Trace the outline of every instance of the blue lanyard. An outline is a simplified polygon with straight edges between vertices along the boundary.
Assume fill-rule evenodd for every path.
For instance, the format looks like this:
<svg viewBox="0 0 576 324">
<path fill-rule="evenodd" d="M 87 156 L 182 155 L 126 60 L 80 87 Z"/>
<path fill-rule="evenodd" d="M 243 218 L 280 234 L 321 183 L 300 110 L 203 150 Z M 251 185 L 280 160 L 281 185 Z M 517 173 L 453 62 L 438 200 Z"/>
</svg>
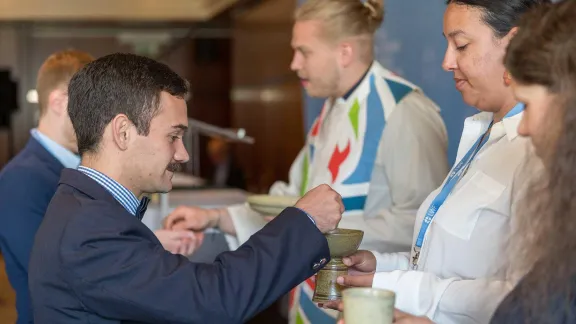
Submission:
<svg viewBox="0 0 576 324">
<path fill-rule="evenodd" d="M 492 120 L 487 130 L 474 144 L 466 154 L 454 168 L 450 173 L 446 181 L 439 194 L 435 197 L 427 211 L 424 218 L 418 235 L 415 244 L 414 250 L 416 253 L 413 259 L 413 268 L 416 269 L 420 251 L 424 240 L 425 235 L 431 222 L 450 194 L 453 189 L 465 173 L 477 154 L 489 139 L 489 133 L 493 124 Z M 524 110 L 524 104 L 518 104 L 503 118 L 508 118 L 518 114 Z"/>
</svg>

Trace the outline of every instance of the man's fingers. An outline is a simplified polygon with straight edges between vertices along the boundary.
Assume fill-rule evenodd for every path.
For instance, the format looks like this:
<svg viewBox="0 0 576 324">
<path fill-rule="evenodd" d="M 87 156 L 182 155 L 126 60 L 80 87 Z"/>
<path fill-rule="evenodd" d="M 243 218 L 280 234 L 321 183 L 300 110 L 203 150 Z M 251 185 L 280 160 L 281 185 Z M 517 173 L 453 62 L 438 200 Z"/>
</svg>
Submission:
<svg viewBox="0 0 576 324">
<path fill-rule="evenodd" d="M 198 246 L 196 241 L 192 240 L 193 241 L 188 242 L 188 244 L 186 244 L 187 249 L 186 250 L 185 255 L 187 256 L 192 255 L 194 251 L 195 251 Z"/>
<path fill-rule="evenodd" d="M 178 254 L 180 249 L 181 243 L 178 241 L 171 241 L 167 243 L 169 244 L 168 245 L 167 250 L 173 254 Z"/>
<path fill-rule="evenodd" d="M 187 256 L 188 245 L 185 241 L 181 241 L 180 244 L 179 248 L 179 252 L 178 253 L 185 256 L 186 254 Z"/>
<path fill-rule="evenodd" d="M 185 206 L 180 206 L 176 208 L 175 208 L 171 213 L 164 218 L 163 222 L 164 228 L 170 229 L 176 224 L 182 221 L 185 221 L 186 219 L 187 210 Z"/>
<path fill-rule="evenodd" d="M 202 245 L 205 236 L 204 232 L 195 232 L 196 240 L 196 246 L 198 247 Z"/>
<path fill-rule="evenodd" d="M 204 237 L 204 232 L 195 232 L 188 230 L 161 230 L 156 233 L 159 238 L 166 249 L 174 254 L 190 255 L 202 244 Z"/>
<path fill-rule="evenodd" d="M 373 254 L 368 251 L 360 250 L 354 254 L 344 258 L 342 260 L 345 265 L 349 267 L 349 274 L 357 273 L 358 272 L 362 273 L 367 274 L 375 272 L 376 268 L 376 260 Z"/>
<path fill-rule="evenodd" d="M 408 314 L 398 310 L 399 309 L 395 309 L 394 312 L 394 319 L 397 320 L 402 319 L 404 317 L 408 316 Z"/>
<path fill-rule="evenodd" d="M 185 216 L 172 213 L 173 214 L 171 214 L 164 218 L 163 225 L 164 228 L 167 229 L 171 229 L 175 224 L 180 222 L 184 220 L 184 217 Z"/>
<path fill-rule="evenodd" d="M 189 239 L 187 240 L 195 239 L 196 237 L 194 232 L 186 230 L 172 230 L 174 231 L 170 231 L 170 238 L 176 240 L 180 240 Z"/>
<path fill-rule="evenodd" d="M 350 275 L 341 276 L 337 278 L 337 283 L 343 286 L 356 287 L 370 287 L 372 286 L 373 278 L 373 274 L 369 274 L 371 275 L 350 276 Z"/>
<path fill-rule="evenodd" d="M 343 311 L 343 305 L 342 301 L 329 301 L 318 306 L 325 308 L 336 310 Z"/>
<path fill-rule="evenodd" d="M 187 227 L 187 225 L 185 221 L 180 221 L 173 223 L 170 229 L 171 230 L 179 231 L 183 231 L 188 230 Z"/>
<path fill-rule="evenodd" d="M 349 267 L 362 264 L 364 260 L 361 254 L 354 254 L 347 257 L 344 257 L 342 260 L 345 265 Z"/>
</svg>

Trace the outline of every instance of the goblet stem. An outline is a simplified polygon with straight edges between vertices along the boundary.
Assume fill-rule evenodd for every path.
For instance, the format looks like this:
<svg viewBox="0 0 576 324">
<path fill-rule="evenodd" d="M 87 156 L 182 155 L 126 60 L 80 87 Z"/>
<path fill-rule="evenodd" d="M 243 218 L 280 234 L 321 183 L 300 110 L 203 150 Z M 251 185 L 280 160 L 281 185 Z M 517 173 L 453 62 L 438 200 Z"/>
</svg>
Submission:
<svg viewBox="0 0 576 324">
<path fill-rule="evenodd" d="M 341 257 L 334 257 L 330 262 L 326 264 L 324 268 L 319 271 L 316 276 L 316 283 L 313 298 L 313 302 L 318 303 L 336 300 L 342 299 L 342 294 L 341 292 L 344 287 L 336 283 L 336 281 L 339 276 L 347 275 L 348 271 L 348 267 L 343 263 Z"/>
</svg>

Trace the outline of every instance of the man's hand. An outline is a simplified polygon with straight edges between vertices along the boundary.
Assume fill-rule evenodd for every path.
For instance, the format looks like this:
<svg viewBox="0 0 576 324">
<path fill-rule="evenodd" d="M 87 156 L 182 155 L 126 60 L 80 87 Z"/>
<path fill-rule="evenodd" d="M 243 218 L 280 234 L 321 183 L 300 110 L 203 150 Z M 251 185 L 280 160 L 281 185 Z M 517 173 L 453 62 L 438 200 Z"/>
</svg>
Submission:
<svg viewBox="0 0 576 324">
<path fill-rule="evenodd" d="M 164 219 L 164 229 L 187 229 L 195 231 L 203 231 L 208 228 L 215 227 L 218 225 L 219 217 L 219 210 L 206 209 L 190 206 L 179 206 Z"/>
<path fill-rule="evenodd" d="M 429 318 L 425 317 L 420 317 L 408 314 L 398 310 L 395 310 L 394 317 L 394 322 L 392 323 L 399 324 L 434 324 Z"/>
<path fill-rule="evenodd" d="M 368 274 L 364 275 L 357 275 L 353 276 L 349 275 L 345 276 L 341 276 L 337 278 L 337 283 L 342 286 L 351 287 L 372 287 L 374 274 Z M 338 299 L 338 301 L 332 301 L 321 304 L 317 306 L 329 309 L 340 310 L 341 303 Z"/>
<path fill-rule="evenodd" d="M 343 312 L 344 307 L 343 302 L 342 300 L 336 300 L 325 303 L 320 303 L 319 302 L 318 307 L 327 309 L 331 309 Z"/>
<path fill-rule="evenodd" d="M 342 214 L 345 210 L 341 196 L 328 185 L 323 184 L 307 192 L 294 206 L 302 210 L 303 210 L 313 218 L 319 230 L 323 233 L 330 231 L 336 228 L 341 219 Z"/>
<path fill-rule="evenodd" d="M 372 287 L 374 275 L 376 268 L 376 259 L 372 252 L 363 250 L 361 250 L 343 259 L 343 263 L 350 268 L 348 270 L 348 275 L 337 277 L 337 283 L 343 286 L 356 287 Z"/>
<path fill-rule="evenodd" d="M 348 268 L 348 275 L 338 277 L 336 282 L 340 285 L 354 287 L 372 287 L 373 278 L 376 268 L 376 259 L 372 252 L 364 250 L 360 250 L 355 253 L 347 257 L 344 257 L 342 261 Z M 322 307 L 341 311 L 341 301 L 334 301 L 318 305 Z"/>
<path fill-rule="evenodd" d="M 349 256 L 342 259 L 343 263 L 348 267 L 348 273 L 353 276 L 371 274 L 375 273 L 376 267 L 376 259 L 373 253 L 369 251 L 364 250 L 360 250 Z"/>
<path fill-rule="evenodd" d="M 340 285 L 350 287 L 372 287 L 373 283 L 374 274 L 368 274 L 364 275 L 351 275 L 341 276 L 337 278 L 337 283 Z"/>
<path fill-rule="evenodd" d="M 174 254 L 181 254 L 185 256 L 191 255 L 197 248 L 201 246 L 203 240 L 204 234 L 200 232 L 201 233 L 195 233 L 191 231 L 162 230 L 161 230 L 154 231 L 156 236 L 166 250 Z"/>
</svg>

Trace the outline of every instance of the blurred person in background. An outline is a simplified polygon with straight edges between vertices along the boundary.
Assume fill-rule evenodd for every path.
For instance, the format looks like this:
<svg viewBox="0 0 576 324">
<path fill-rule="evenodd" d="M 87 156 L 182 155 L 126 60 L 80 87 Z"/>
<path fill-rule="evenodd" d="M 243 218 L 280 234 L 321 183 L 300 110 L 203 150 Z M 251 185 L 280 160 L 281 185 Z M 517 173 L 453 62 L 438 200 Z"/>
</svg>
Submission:
<svg viewBox="0 0 576 324">
<path fill-rule="evenodd" d="M 208 142 L 207 149 L 209 158 L 214 167 L 214 171 L 212 181 L 212 185 L 216 187 L 223 188 L 228 187 L 233 188 L 246 189 L 246 184 L 243 171 L 236 165 L 234 157 L 231 151 L 231 144 L 224 139 L 219 137 L 211 137 Z"/>
<path fill-rule="evenodd" d="M 16 304 L 18 316 L 18 324 L 33 322 L 28 287 L 28 266 L 35 235 L 43 218 L 49 203 L 56 190 L 62 170 L 66 168 L 76 169 L 80 162 L 75 134 L 67 111 L 68 97 L 68 84 L 73 75 L 86 64 L 94 60 L 90 54 L 75 50 L 66 50 L 53 54 L 45 60 L 38 72 L 36 88 L 38 95 L 40 114 L 38 127 L 31 130 L 31 137 L 23 150 L 6 165 L 0 173 L 0 248 L 5 260 L 9 281 L 16 293 Z M 191 231 L 176 231 L 160 230 L 155 233 L 166 248 L 174 253 L 191 254 L 199 243 Z"/>
<path fill-rule="evenodd" d="M 417 209 L 429 193 L 441 184 L 448 170 L 446 130 L 438 107 L 418 87 L 389 71 L 374 60 L 374 34 L 383 21 L 384 11 L 383 2 L 375 0 L 309 0 L 296 10 L 292 41 L 294 53 L 291 69 L 296 72 L 309 96 L 327 98 L 320 115 L 315 121 L 308 135 L 306 143 L 291 167 L 288 183 L 276 182 L 270 190 L 270 195 L 300 196 L 319 184 L 327 183 L 342 195 L 346 211 L 338 227 L 364 230 L 363 248 L 384 252 L 405 251 L 409 249 Z M 165 220 L 166 228 L 181 227 L 200 230 L 210 227 L 218 227 L 225 232 L 236 236 L 241 244 L 265 224 L 263 218 L 244 204 L 221 209 L 202 209 L 194 207 L 179 207 Z M 311 301 L 315 285 L 311 279 L 300 285 L 291 295 L 290 323 L 335 323 L 336 312 L 319 308 Z"/>
</svg>

